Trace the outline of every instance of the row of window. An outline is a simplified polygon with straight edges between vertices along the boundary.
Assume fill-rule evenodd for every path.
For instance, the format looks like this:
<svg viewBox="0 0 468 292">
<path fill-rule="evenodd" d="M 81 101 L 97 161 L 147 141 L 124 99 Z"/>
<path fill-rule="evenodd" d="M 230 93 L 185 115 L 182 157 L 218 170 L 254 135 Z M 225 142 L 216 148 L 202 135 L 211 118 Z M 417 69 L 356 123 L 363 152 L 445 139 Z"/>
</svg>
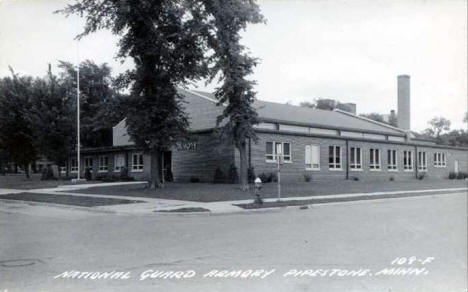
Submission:
<svg viewBox="0 0 468 292">
<path fill-rule="evenodd" d="M 291 146 L 289 142 L 266 142 L 266 162 L 277 162 L 277 157 L 283 153 L 284 157 L 284 162 L 292 162 Z M 305 166 L 306 170 L 320 170 L 320 145 L 311 144 L 313 145 L 305 145 Z M 330 170 L 342 170 L 342 146 L 332 145 L 328 147 L 328 166 Z M 359 171 L 363 169 L 363 156 L 361 147 L 350 147 L 349 156 L 349 166 L 350 170 Z M 381 164 L 381 150 L 377 148 L 370 148 L 368 159 L 370 170 L 378 171 L 382 169 Z M 389 149 L 386 154 L 387 162 L 387 169 L 390 171 L 398 171 L 398 152 L 394 149 Z M 406 171 L 413 171 L 414 157 L 413 151 L 407 150 L 403 150 L 403 169 Z M 427 171 L 427 155 L 425 151 L 418 151 L 417 166 L 419 171 Z M 434 167 L 446 167 L 446 154 L 438 152 L 434 154 Z"/>
<path fill-rule="evenodd" d="M 139 153 L 133 153 L 131 162 L 131 171 L 135 172 L 139 172 L 143 171 L 144 167 L 143 158 L 143 154 Z M 118 154 L 114 156 L 114 172 L 120 172 L 125 166 L 125 158 L 124 154 Z M 109 167 L 109 156 L 99 156 L 98 161 L 98 172 L 107 172 Z M 87 169 L 93 170 L 93 157 L 84 157 L 84 168 Z M 72 158 L 71 161 L 71 172 L 78 172 L 77 158 Z"/>
</svg>

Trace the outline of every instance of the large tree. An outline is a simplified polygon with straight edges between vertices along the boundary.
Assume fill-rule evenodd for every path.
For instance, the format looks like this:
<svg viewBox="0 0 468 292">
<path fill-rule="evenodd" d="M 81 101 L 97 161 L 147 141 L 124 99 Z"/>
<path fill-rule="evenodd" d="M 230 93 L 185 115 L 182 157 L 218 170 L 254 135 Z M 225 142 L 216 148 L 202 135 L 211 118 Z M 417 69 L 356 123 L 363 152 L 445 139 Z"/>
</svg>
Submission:
<svg viewBox="0 0 468 292">
<path fill-rule="evenodd" d="M 68 158 L 75 146 L 76 140 L 76 132 L 75 111 L 76 99 L 67 94 L 67 89 L 64 83 L 60 82 L 57 76 L 53 75 L 49 66 L 48 74 L 43 78 L 37 78 L 33 83 L 32 104 L 29 115 L 34 134 L 34 140 L 37 151 L 58 165 L 64 165 L 68 163 Z"/>
<path fill-rule="evenodd" d="M 35 160 L 37 152 L 35 147 L 33 127 L 31 123 L 30 115 L 32 103 L 33 87 L 34 78 L 27 76 L 20 76 L 12 71 L 11 77 L 5 77 L 0 80 L 0 139 L 4 154 L 13 162 L 25 168 L 26 177 L 29 177 L 29 165 Z"/>
<path fill-rule="evenodd" d="M 111 68 L 105 63 L 99 65 L 89 60 L 85 60 L 79 64 L 80 74 L 80 140 L 82 146 L 89 147 L 110 146 L 112 142 L 112 128 L 123 116 L 122 111 L 117 110 L 121 100 L 121 96 L 114 88 L 113 83 L 114 81 L 111 75 Z M 66 90 L 67 99 L 71 100 L 76 108 L 76 78 L 77 74 L 75 65 L 68 62 L 60 61 L 58 66 L 60 70 L 60 82 Z"/>
<path fill-rule="evenodd" d="M 137 145 L 144 148 L 151 156 L 151 187 L 161 187 L 160 175 L 160 159 L 163 152 L 185 137 L 188 126 L 188 122 L 181 103 L 181 98 L 176 87 L 183 85 L 190 79 L 194 80 L 206 75 L 206 68 L 204 60 L 205 42 L 200 33 L 207 27 L 201 22 L 202 8 L 196 1 L 168 0 L 153 1 L 149 0 L 80 0 L 75 4 L 69 5 L 62 11 L 68 15 L 75 13 L 85 17 L 84 31 L 79 37 L 92 33 L 100 29 L 108 29 L 120 37 L 118 58 L 132 57 L 136 68 L 128 71 L 120 78 L 120 84 L 129 85 L 131 93 L 128 104 L 127 120 L 128 132 Z"/>
<path fill-rule="evenodd" d="M 447 119 L 443 117 L 434 117 L 427 123 L 431 126 L 425 130 L 425 134 L 426 134 L 437 139 L 439 139 L 441 134 L 450 130 L 451 122 Z"/>
<path fill-rule="evenodd" d="M 211 69 L 211 81 L 218 76 L 218 81 L 221 85 L 216 89 L 215 94 L 220 104 L 226 104 L 224 111 L 218 119 L 218 127 L 224 121 L 221 132 L 224 137 L 228 137 L 239 151 L 240 163 L 240 180 L 241 188 L 246 190 L 248 186 L 247 174 L 248 170 L 247 147 L 248 139 L 257 139 L 253 126 L 258 123 L 258 116 L 252 105 L 255 100 L 254 81 L 246 79 L 258 62 L 256 58 L 250 57 L 245 47 L 240 43 L 241 33 L 249 23 L 259 23 L 264 20 L 257 5 L 253 0 L 204 0 L 205 10 L 208 15 L 206 18 L 210 26 L 208 38 L 209 44 L 213 52 L 209 59 L 214 65 Z"/>
</svg>

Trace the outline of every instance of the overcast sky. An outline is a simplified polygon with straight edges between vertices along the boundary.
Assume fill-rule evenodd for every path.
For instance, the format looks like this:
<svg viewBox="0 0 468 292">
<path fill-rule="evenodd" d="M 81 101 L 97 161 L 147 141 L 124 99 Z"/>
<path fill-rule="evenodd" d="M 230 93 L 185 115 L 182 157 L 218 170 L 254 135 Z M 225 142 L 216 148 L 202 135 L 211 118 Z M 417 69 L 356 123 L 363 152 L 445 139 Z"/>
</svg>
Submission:
<svg viewBox="0 0 468 292">
<path fill-rule="evenodd" d="M 463 128 L 462 118 L 467 109 L 467 0 L 433 0 L 419 1 L 403 0 L 383 1 L 377 0 L 327 1 L 323 0 L 307 1 L 276 0 L 258 2 L 268 23 L 248 27 L 242 42 L 250 49 L 252 55 L 260 58 L 261 62 L 251 77 L 259 83 L 256 87 L 259 99 L 297 104 L 303 100 L 311 101 L 318 97 L 326 97 L 357 104 L 358 113 L 378 112 L 385 113 L 397 108 L 396 79 L 398 74 L 411 74 L 411 109 L 413 130 L 422 130 L 427 127 L 427 121 L 435 116 L 444 116 L 452 121 L 452 128 Z M 16 72 L 39 76 L 44 75 L 48 64 L 56 65 L 58 60 L 76 62 L 76 42 L 72 41 L 81 23 L 74 19 L 51 13 L 73 1 L 61 0 L 0 0 L 0 76 L 7 76 L 9 64 Z M 108 32 L 100 32 L 81 40 L 80 45 L 80 59 L 91 59 L 98 63 L 106 62 L 112 66 L 114 76 L 132 66 L 131 62 L 122 63 L 115 59 L 117 38 Z M 214 84 L 206 87 L 202 83 L 198 89 L 212 90 Z"/>
</svg>

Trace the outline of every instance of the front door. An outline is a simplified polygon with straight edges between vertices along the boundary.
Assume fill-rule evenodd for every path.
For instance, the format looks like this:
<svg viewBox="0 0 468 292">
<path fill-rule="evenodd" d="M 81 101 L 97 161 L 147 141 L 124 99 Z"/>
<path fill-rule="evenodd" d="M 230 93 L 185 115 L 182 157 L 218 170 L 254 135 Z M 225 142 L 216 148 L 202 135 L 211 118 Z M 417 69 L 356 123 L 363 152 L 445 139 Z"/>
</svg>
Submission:
<svg viewBox="0 0 468 292">
<path fill-rule="evenodd" d="M 457 175 L 459 171 L 459 164 L 458 160 L 455 160 L 454 163 L 454 171 Z"/>
<path fill-rule="evenodd" d="M 165 182 L 171 182 L 173 181 L 172 168 L 172 152 L 170 151 L 165 151 L 162 156 L 161 163 L 161 169 L 163 173 L 163 177 Z"/>
</svg>

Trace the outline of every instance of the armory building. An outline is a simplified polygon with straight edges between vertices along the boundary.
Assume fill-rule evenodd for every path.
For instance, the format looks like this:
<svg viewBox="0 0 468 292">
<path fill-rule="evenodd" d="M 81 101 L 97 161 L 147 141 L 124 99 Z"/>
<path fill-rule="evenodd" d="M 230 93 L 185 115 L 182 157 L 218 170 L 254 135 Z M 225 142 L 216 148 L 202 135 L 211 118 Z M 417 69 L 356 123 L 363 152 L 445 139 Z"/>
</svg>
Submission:
<svg viewBox="0 0 468 292">
<path fill-rule="evenodd" d="M 277 149 L 282 149 L 284 157 L 281 173 L 283 181 L 304 181 L 304 174 L 315 180 L 334 179 L 339 180 L 359 178 L 361 180 L 413 179 L 423 175 L 429 178 L 447 178 L 450 172 L 468 172 L 468 149 L 441 145 L 416 137 L 410 130 L 410 76 L 400 75 L 398 79 L 398 128 L 358 116 L 353 112 L 347 112 L 339 110 L 329 111 L 263 101 L 257 100 L 254 105 L 262 122 L 255 126 L 258 137 L 258 141 L 248 141 L 248 160 L 256 174 L 277 172 Z M 195 177 L 201 181 L 212 182 L 215 169 L 219 166 L 226 174 L 233 163 L 239 170 L 239 156 L 233 144 L 227 144 L 213 134 L 217 118 L 223 112 L 223 105 L 217 106 L 217 102 L 211 94 L 197 91 L 181 90 L 186 102 L 184 106 L 190 121 L 190 141 L 178 144 L 163 154 L 162 169 L 172 173 L 174 181 L 189 181 L 191 177 Z M 81 173 L 87 168 L 91 169 L 92 177 L 118 175 L 124 167 L 128 170 L 128 174 L 138 180 L 148 180 L 150 175 L 150 157 L 145 154 L 132 143 L 126 131 L 125 119 L 113 128 L 113 146 L 107 147 L 82 149 Z M 70 158 L 71 173 L 77 172 L 77 158 Z"/>
</svg>

